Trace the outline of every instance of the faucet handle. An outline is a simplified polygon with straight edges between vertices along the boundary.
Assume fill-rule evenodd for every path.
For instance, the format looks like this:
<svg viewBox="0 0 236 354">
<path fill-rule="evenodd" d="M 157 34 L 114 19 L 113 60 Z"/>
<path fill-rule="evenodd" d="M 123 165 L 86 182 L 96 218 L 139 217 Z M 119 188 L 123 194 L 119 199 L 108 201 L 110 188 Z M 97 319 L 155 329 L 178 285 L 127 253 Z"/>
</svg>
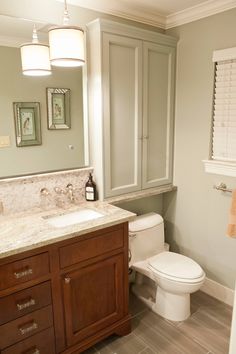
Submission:
<svg viewBox="0 0 236 354">
<path fill-rule="evenodd" d="M 66 189 L 71 190 L 73 190 L 73 185 L 70 183 L 68 183 L 66 187 Z"/>
<path fill-rule="evenodd" d="M 0 214 L 3 214 L 4 208 L 3 206 L 3 202 L 1 200 L 0 203 Z"/>
<path fill-rule="evenodd" d="M 48 196 L 49 194 L 49 190 L 47 188 L 43 188 L 40 190 L 40 194 L 43 196 Z"/>
<path fill-rule="evenodd" d="M 56 194 L 65 194 L 66 192 L 61 188 L 56 186 L 55 188 L 54 186 L 54 192 L 55 190 Z"/>
</svg>

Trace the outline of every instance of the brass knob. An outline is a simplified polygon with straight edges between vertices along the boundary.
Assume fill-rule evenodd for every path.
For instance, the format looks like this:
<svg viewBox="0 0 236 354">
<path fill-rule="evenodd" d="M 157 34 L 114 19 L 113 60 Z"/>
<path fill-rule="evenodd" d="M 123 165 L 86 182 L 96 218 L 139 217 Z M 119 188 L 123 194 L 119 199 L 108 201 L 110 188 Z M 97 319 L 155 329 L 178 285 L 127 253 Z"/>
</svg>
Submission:
<svg viewBox="0 0 236 354">
<path fill-rule="evenodd" d="M 71 280 L 71 278 L 69 277 L 65 277 L 64 281 L 65 279 L 65 284 L 69 284 Z"/>
</svg>

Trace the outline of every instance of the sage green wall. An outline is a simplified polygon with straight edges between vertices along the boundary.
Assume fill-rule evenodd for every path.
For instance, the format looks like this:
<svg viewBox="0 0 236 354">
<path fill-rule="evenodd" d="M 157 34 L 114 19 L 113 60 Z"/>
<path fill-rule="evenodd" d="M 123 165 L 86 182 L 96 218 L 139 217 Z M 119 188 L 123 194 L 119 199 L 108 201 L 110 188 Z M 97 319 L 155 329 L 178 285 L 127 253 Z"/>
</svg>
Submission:
<svg viewBox="0 0 236 354">
<path fill-rule="evenodd" d="M 0 76 L 1 80 L 0 91 L 0 136 L 10 136 L 11 147 L 0 148 L 0 177 L 11 176 L 25 174 L 30 174 L 38 172 L 72 168 L 84 166 L 84 147 L 83 124 L 83 106 L 82 83 L 82 69 L 55 69 L 50 77 L 28 77 L 23 75 L 21 69 L 20 48 L 0 47 Z M 40 102 L 42 137 L 42 145 L 29 147 L 16 147 L 15 138 L 13 107 L 13 102 Z M 71 92 L 71 129 L 56 131 L 47 129 L 46 87 L 70 88 Z M 74 149 L 69 149 L 69 145 L 73 145 Z"/>
<path fill-rule="evenodd" d="M 174 182 L 178 188 L 178 192 L 165 194 L 164 199 L 164 213 L 167 229 L 167 238 L 171 245 L 171 248 L 191 257 L 200 263 L 206 272 L 209 278 L 233 289 L 236 275 L 236 240 L 230 238 L 225 235 L 228 219 L 228 214 L 231 201 L 230 195 L 214 190 L 213 185 L 223 181 L 231 188 L 236 188 L 236 178 L 205 174 L 202 160 L 208 158 L 211 126 L 214 67 L 212 61 L 212 52 L 216 49 L 221 49 L 236 46 L 235 24 L 236 14 L 236 8 L 229 11 L 181 26 L 167 31 L 168 34 L 179 37 L 177 61 L 176 109 L 175 126 L 175 149 Z"/>
<path fill-rule="evenodd" d="M 119 203 L 117 206 L 124 209 L 135 213 L 138 215 L 151 212 L 155 212 L 161 214 L 162 214 L 163 210 L 163 195 L 156 195 L 158 196 L 154 196 L 140 199 L 128 202 Z"/>
</svg>

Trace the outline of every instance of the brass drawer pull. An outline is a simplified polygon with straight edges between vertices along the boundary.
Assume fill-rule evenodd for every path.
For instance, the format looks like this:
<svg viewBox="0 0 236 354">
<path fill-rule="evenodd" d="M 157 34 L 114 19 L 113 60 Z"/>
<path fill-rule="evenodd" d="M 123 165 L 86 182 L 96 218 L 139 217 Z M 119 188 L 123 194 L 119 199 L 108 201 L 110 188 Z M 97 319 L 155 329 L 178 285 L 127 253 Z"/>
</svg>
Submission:
<svg viewBox="0 0 236 354">
<path fill-rule="evenodd" d="M 16 305 L 18 310 L 21 311 L 25 309 L 35 305 L 36 303 L 36 301 L 34 299 L 30 298 L 30 299 L 22 303 L 17 303 Z"/>
<path fill-rule="evenodd" d="M 20 354 L 40 354 L 40 350 L 35 347 L 34 347 L 29 350 L 23 352 Z"/>
<path fill-rule="evenodd" d="M 31 274 L 33 274 L 33 270 L 31 268 L 27 268 L 27 269 L 17 272 L 14 272 L 14 275 L 16 279 L 19 279 L 23 277 L 27 276 Z"/>
<path fill-rule="evenodd" d="M 40 354 L 40 351 L 36 348 L 34 352 L 31 354 Z"/>
<path fill-rule="evenodd" d="M 19 332 L 20 330 L 21 335 L 24 335 L 38 328 L 38 324 L 35 322 L 31 323 L 28 327 L 25 326 L 19 327 Z"/>
</svg>

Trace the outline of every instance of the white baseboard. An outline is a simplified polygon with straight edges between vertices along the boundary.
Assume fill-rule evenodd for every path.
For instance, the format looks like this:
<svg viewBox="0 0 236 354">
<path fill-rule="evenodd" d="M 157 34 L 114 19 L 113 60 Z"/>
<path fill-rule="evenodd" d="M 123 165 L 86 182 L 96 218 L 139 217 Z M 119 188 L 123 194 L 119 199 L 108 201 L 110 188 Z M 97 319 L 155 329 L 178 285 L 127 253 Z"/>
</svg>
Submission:
<svg viewBox="0 0 236 354">
<path fill-rule="evenodd" d="M 208 278 L 207 277 L 203 286 L 202 286 L 200 290 L 217 299 L 231 306 L 233 306 L 234 300 L 234 290 L 231 289 L 224 286 L 219 283 Z"/>
</svg>

